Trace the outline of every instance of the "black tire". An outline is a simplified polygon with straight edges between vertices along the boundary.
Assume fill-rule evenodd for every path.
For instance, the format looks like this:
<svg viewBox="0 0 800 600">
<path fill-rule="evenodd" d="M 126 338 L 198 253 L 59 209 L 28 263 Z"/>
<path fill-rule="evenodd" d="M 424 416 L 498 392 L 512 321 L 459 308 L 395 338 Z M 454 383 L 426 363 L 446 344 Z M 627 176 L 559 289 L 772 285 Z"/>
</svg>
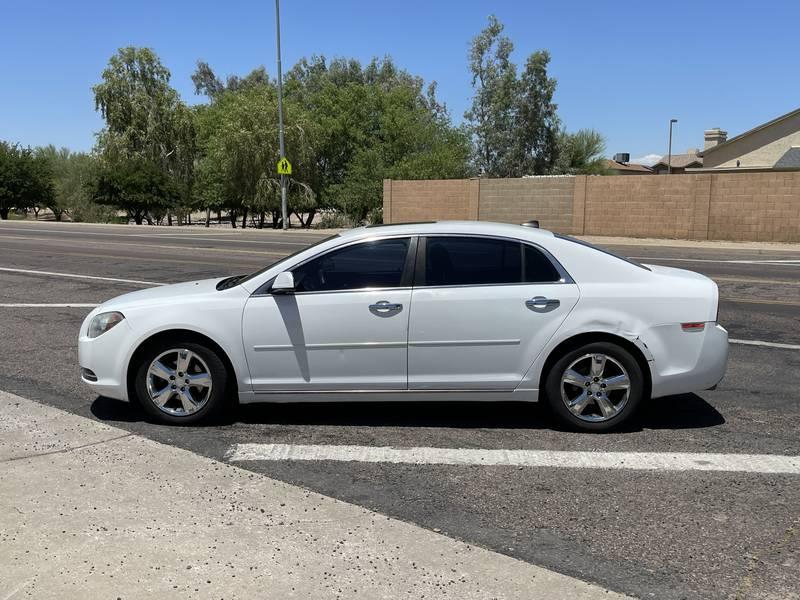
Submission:
<svg viewBox="0 0 800 600">
<path fill-rule="evenodd" d="M 167 424 L 196 424 L 202 422 L 209 422 L 219 417 L 230 404 L 229 399 L 229 375 L 223 362 L 216 352 L 198 343 L 178 338 L 170 341 L 163 340 L 148 347 L 141 356 L 139 363 L 133 373 L 134 380 L 133 385 L 136 395 L 136 399 L 145 412 L 156 421 Z M 200 407 L 189 414 L 174 414 L 182 403 L 179 396 L 173 396 L 162 410 L 152 399 L 148 390 L 148 371 L 154 360 L 166 353 L 165 360 L 169 362 L 169 353 L 179 350 L 188 350 L 188 356 L 195 355 L 189 368 L 205 373 L 205 366 L 211 381 L 211 390 L 206 394 L 195 394 L 199 388 L 185 386 L 189 393 L 197 395 Z M 176 387 L 175 394 L 182 388 Z M 186 376 L 193 374 L 187 371 Z"/>
<path fill-rule="evenodd" d="M 629 351 L 616 344 L 609 342 L 595 342 L 578 347 L 563 354 L 550 368 L 545 378 L 545 395 L 551 409 L 561 422 L 571 429 L 580 431 L 601 432 L 618 428 L 629 419 L 637 410 L 642 401 L 645 391 L 645 379 L 639 364 Z M 629 382 L 628 395 L 624 397 L 624 390 L 605 391 L 596 389 L 594 393 L 605 392 L 604 400 L 610 399 L 613 407 L 621 406 L 616 414 L 609 417 L 603 416 L 599 401 L 589 400 L 584 413 L 578 417 L 567 407 L 568 392 L 574 392 L 576 399 L 582 394 L 578 385 L 566 384 L 567 401 L 562 396 L 562 380 L 568 368 L 577 361 L 576 369 L 580 369 L 584 364 L 581 360 L 588 360 L 590 369 L 593 362 L 592 358 L 586 359 L 587 355 L 603 355 L 612 360 L 607 369 L 613 374 L 621 374 L 620 365 L 626 371 Z M 589 385 L 597 387 L 603 384 L 594 381 L 590 371 L 578 373 L 589 377 Z M 585 392 L 591 398 L 591 386 Z M 601 382 L 606 380 L 601 377 Z"/>
</svg>

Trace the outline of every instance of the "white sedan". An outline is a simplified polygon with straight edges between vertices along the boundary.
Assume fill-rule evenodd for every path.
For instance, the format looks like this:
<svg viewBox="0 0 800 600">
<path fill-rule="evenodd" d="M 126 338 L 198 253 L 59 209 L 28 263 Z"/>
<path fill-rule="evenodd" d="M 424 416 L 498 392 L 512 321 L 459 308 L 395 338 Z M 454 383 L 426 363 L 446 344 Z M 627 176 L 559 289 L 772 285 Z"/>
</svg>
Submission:
<svg viewBox="0 0 800 600">
<path fill-rule="evenodd" d="M 219 414 L 239 403 L 379 400 L 536 401 L 543 398 L 566 425 L 591 432 L 610 429 L 628 420 L 643 400 L 713 388 L 725 374 L 728 350 L 727 331 L 717 323 L 718 288 L 709 278 L 686 270 L 638 264 L 575 239 L 534 228 L 482 222 L 439 222 L 359 228 L 328 238 L 251 275 L 183 283 L 129 293 L 104 303 L 90 313 L 80 329 L 79 356 L 82 380 L 102 396 L 138 402 L 149 415 L 166 423 L 193 423 Z"/>
</svg>

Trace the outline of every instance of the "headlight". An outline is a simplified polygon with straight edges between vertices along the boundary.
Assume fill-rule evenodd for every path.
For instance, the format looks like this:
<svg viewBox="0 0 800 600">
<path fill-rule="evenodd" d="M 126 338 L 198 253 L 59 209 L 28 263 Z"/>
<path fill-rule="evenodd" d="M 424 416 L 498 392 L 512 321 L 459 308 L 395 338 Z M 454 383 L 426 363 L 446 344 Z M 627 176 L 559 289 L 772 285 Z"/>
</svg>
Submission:
<svg viewBox="0 0 800 600">
<path fill-rule="evenodd" d="M 96 315 L 92 320 L 89 325 L 87 334 L 89 338 L 95 338 L 111 329 L 116 325 L 124 320 L 124 315 L 119 312 L 107 312 Z"/>
</svg>

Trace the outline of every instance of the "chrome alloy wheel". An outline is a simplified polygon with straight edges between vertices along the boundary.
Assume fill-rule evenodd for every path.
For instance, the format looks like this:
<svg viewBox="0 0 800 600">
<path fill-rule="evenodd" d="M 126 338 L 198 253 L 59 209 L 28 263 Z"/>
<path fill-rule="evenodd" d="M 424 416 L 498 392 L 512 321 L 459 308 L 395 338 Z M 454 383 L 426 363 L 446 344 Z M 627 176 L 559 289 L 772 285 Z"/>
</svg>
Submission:
<svg viewBox="0 0 800 600">
<path fill-rule="evenodd" d="M 620 362 L 609 356 L 601 353 L 593 353 L 581 356 L 570 364 L 561 376 L 561 397 L 568 410 L 579 419 L 590 422 L 599 422 L 606 421 L 614 417 L 622 411 L 629 399 L 631 382 L 627 372 Z"/>
<path fill-rule="evenodd" d="M 153 360 L 147 371 L 146 384 L 150 400 L 162 411 L 173 416 L 185 416 L 197 412 L 209 401 L 212 389 L 212 378 L 208 366 L 198 354 L 187 349 L 176 348 L 165 351 Z"/>
</svg>

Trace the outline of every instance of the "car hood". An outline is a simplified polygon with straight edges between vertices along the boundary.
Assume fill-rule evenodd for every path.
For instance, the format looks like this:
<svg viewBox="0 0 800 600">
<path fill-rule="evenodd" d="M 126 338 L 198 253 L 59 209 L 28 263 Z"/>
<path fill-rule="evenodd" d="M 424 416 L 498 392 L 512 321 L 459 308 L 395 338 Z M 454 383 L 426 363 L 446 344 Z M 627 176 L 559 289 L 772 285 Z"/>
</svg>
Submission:
<svg viewBox="0 0 800 600">
<path fill-rule="evenodd" d="M 217 293 L 216 285 L 225 278 L 216 278 L 159 286 L 129 293 L 116 297 L 102 304 L 100 308 L 104 310 L 120 310 L 147 305 L 156 305 L 166 302 L 173 302 L 178 299 L 190 300 L 199 296 Z"/>
</svg>

